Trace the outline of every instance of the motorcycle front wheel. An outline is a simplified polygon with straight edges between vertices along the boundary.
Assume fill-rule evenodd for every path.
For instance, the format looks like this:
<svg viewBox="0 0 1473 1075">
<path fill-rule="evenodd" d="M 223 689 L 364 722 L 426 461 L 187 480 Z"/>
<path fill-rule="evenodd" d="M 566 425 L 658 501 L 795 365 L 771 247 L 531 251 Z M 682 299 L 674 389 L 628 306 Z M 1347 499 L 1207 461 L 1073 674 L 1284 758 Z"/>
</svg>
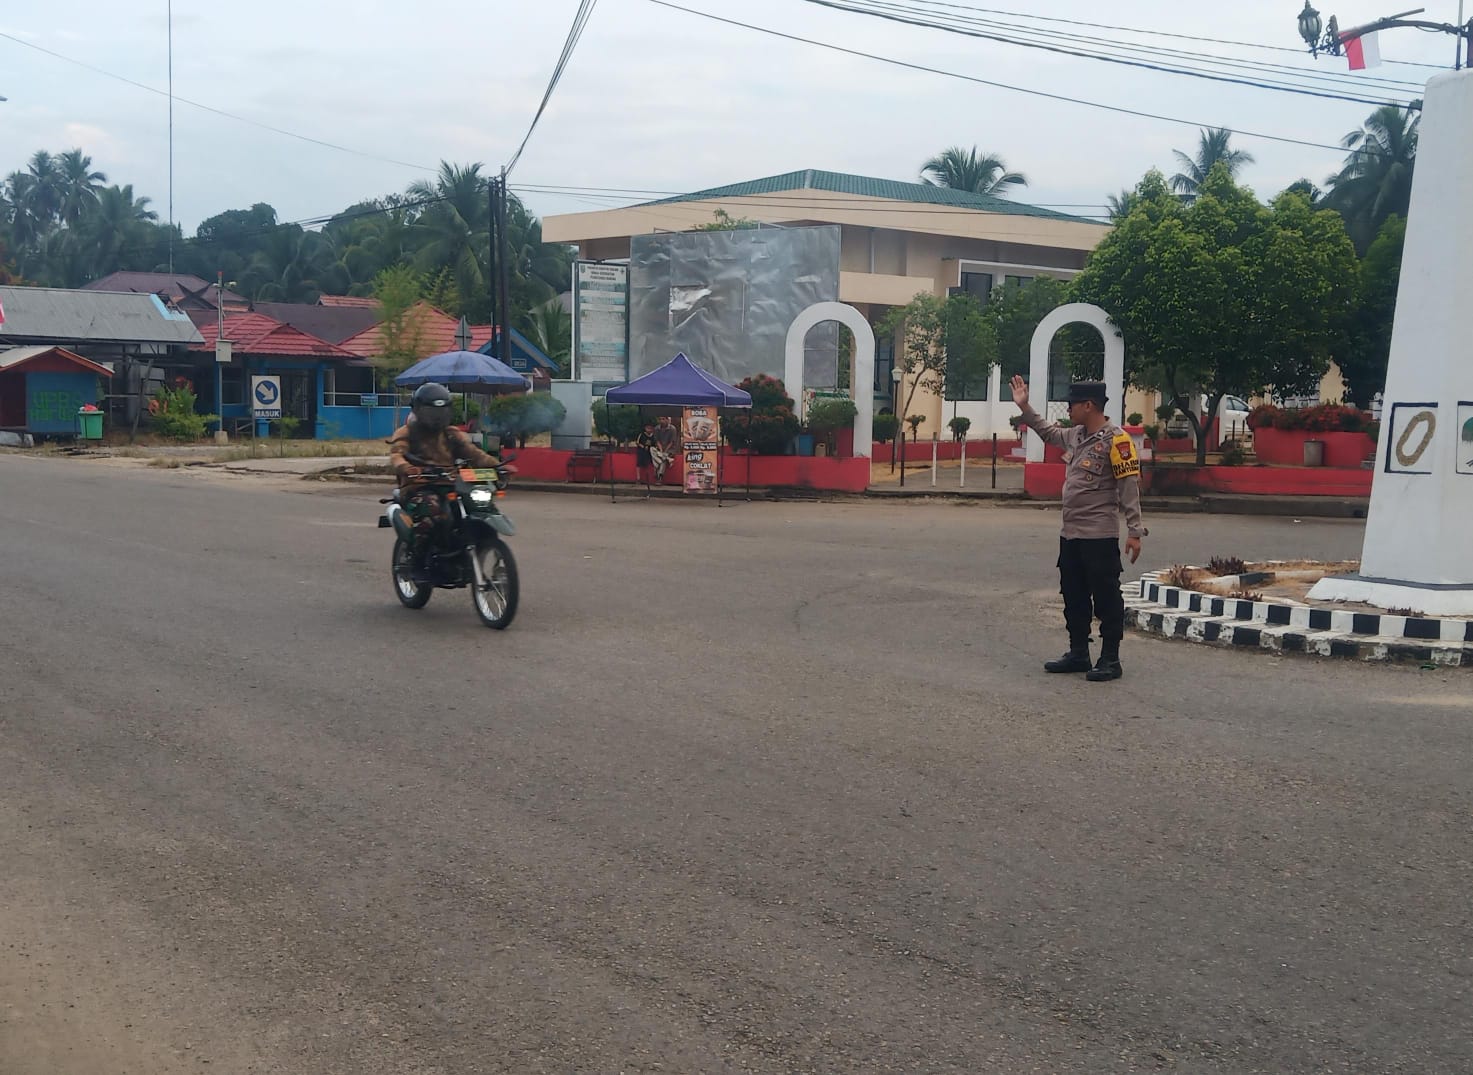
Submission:
<svg viewBox="0 0 1473 1075">
<path fill-rule="evenodd" d="M 510 548 L 498 539 L 487 539 L 478 544 L 476 552 L 485 584 L 484 588 L 472 585 L 472 593 L 475 609 L 483 624 L 492 629 L 503 630 L 511 624 L 517 610 L 519 594 L 519 583 L 516 563 Z"/>
<path fill-rule="evenodd" d="M 412 579 L 413 563 L 413 553 L 409 542 L 401 537 L 396 539 L 392 556 L 392 577 L 395 594 L 404 606 L 411 609 L 422 609 L 432 597 L 434 587 L 427 583 L 417 583 Z"/>
</svg>

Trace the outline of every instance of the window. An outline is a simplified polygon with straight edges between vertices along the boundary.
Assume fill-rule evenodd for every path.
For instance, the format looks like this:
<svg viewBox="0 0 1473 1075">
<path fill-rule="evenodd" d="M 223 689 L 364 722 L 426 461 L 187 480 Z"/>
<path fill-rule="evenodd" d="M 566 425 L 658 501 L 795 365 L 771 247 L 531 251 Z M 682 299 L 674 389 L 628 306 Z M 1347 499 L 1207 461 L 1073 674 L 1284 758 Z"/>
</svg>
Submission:
<svg viewBox="0 0 1473 1075">
<path fill-rule="evenodd" d="M 977 299 L 979 303 L 985 306 L 990 297 L 993 286 L 993 277 L 992 273 L 972 272 L 961 272 L 959 292 L 971 295 Z"/>
</svg>

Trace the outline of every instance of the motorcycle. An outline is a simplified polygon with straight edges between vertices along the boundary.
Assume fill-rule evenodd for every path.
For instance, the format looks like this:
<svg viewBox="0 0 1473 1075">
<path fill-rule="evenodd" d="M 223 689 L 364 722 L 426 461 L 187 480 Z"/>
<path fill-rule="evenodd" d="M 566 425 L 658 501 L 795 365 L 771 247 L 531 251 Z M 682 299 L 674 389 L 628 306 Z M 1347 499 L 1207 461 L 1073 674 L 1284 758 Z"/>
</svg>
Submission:
<svg viewBox="0 0 1473 1075">
<path fill-rule="evenodd" d="M 386 505 L 377 526 L 392 529 L 397 533 L 390 566 L 395 594 L 405 607 L 419 610 L 427 604 L 436 588 L 470 588 L 476 613 L 485 626 L 499 631 L 509 626 L 517 610 L 520 589 L 515 558 L 504 539 L 516 533 L 514 523 L 497 507 L 497 498 L 504 496 L 510 471 L 505 462 L 493 468 L 438 467 L 408 455 L 406 459 L 422 469 L 420 486 L 441 494 L 448 515 L 430 531 L 423 575 L 416 579 L 413 559 L 415 525 L 405 506 L 409 491 L 401 488 L 379 502 Z"/>
</svg>

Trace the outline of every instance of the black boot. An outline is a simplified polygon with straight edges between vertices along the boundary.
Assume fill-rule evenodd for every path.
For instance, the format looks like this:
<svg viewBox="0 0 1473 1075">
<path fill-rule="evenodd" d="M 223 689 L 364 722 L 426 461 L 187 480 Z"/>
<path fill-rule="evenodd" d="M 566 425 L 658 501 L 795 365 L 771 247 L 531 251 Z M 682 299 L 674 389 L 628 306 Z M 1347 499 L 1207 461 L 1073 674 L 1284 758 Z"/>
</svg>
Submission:
<svg viewBox="0 0 1473 1075">
<path fill-rule="evenodd" d="M 1118 640 L 1105 640 L 1100 657 L 1093 668 L 1087 672 L 1086 679 L 1091 682 L 1102 682 L 1114 680 L 1121 678 L 1123 674 L 1123 668 L 1119 659 L 1118 648 L 1119 644 Z"/>
<path fill-rule="evenodd" d="M 1087 643 L 1083 646 L 1071 646 L 1070 650 L 1057 659 L 1044 662 L 1045 671 L 1051 673 L 1066 673 L 1091 672 L 1091 665 Z"/>
</svg>

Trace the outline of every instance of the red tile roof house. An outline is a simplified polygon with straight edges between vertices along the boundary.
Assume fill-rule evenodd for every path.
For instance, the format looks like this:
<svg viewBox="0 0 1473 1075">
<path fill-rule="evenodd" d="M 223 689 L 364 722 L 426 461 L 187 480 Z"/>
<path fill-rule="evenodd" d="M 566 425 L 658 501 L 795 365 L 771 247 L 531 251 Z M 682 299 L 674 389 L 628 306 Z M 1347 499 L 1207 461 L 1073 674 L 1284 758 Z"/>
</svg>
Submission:
<svg viewBox="0 0 1473 1075">
<path fill-rule="evenodd" d="M 421 358 L 458 349 L 459 319 L 421 301 L 412 313 L 418 320 L 417 350 Z M 511 334 L 511 356 L 504 361 L 531 379 L 535 390 L 546 390 L 558 367 L 523 335 L 513 330 Z M 376 324 L 355 335 L 339 341 L 342 346 L 364 357 L 373 358 L 382 348 L 382 331 Z M 467 325 L 471 339 L 465 349 L 495 355 L 500 344 L 492 345 L 495 329 L 493 325 Z"/>
<path fill-rule="evenodd" d="M 251 377 L 279 376 L 283 414 L 301 421 L 295 436 L 329 439 L 340 437 L 368 439 L 392 434 L 393 406 L 365 406 L 364 393 L 372 393 L 372 364 L 357 354 L 260 313 L 226 314 L 223 337 L 232 343 L 232 357 L 228 365 L 202 359 L 195 388 L 202 408 L 220 413 L 226 431 L 267 435 L 267 423 L 252 421 Z M 215 356 L 218 327 L 216 320 L 203 319 L 198 327 L 203 342 L 191 346 L 193 351 Z"/>
</svg>

